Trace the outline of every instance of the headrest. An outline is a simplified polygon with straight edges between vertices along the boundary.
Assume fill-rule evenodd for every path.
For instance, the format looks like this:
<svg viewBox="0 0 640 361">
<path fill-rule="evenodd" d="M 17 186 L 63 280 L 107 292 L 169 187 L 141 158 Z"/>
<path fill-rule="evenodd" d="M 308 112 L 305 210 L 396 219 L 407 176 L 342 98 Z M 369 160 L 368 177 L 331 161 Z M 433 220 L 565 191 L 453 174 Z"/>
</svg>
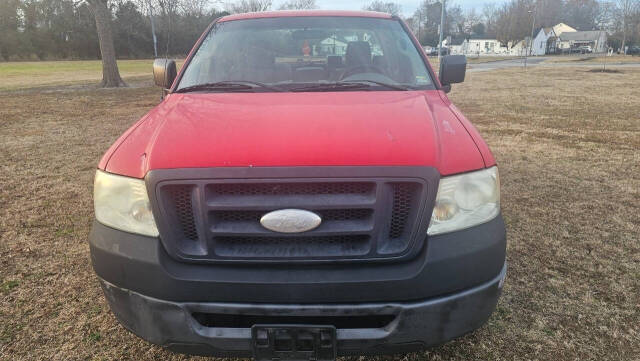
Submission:
<svg viewBox="0 0 640 361">
<path fill-rule="evenodd" d="M 356 41 L 354 42 L 349 42 L 347 46 L 346 55 L 346 66 L 351 67 L 361 65 L 370 65 L 372 60 L 371 57 L 372 54 L 371 49 L 369 42 L 363 41 Z"/>
<path fill-rule="evenodd" d="M 327 59 L 327 63 L 329 67 L 337 68 L 342 66 L 342 57 L 340 56 L 328 56 Z"/>
<path fill-rule="evenodd" d="M 271 54 L 263 49 L 258 47 L 249 47 L 246 52 L 247 55 L 246 60 L 249 65 L 250 66 L 262 68 L 269 67 L 273 67 L 275 62 L 275 57 Z"/>
</svg>

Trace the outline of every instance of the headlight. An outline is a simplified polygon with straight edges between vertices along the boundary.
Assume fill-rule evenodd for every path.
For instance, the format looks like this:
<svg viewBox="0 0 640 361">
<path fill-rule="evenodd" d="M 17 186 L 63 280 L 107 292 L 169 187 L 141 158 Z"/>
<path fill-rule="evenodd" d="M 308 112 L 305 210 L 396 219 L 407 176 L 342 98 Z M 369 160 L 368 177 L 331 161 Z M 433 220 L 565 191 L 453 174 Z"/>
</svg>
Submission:
<svg viewBox="0 0 640 361">
<path fill-rule="evenodd" d="M 96 218 L 101 224 L 125 231 L 155 237 L 159 235 L 152 213 L 145 183 L 143 180 L 114 175 L 97 170 L 94 185 L 94 205 Z"/>
<path fill-rule="evenodd" d="M 487 222 L 496 217 L 500 211 L 500 187 L 497 167 L 465 174 L 441 178 L 428 232 L 429 235 L 441 234 L 467 228 Z"/>
</svg>

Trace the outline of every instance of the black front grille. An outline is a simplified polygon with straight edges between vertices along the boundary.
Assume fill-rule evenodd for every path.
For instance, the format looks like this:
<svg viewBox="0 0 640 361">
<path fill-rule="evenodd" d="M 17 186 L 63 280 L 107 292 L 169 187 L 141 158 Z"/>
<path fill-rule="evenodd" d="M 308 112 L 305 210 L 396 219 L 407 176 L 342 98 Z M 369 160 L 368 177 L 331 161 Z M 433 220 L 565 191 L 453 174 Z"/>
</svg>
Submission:
<svg viewBox="0 0 640 361">
<path fill-rule="evenodd" d="M 374 178 L 300 179 L 293 178 L 275 179 L 202 179 L 158 182 L 157 189 L 158 208 L 163 218 L 159 225 L 163 241 L 178 257 L 192 261 L 281 261 L 285 262 L 382 260 L 401 258 L 425 240 L 428 215 L 425 208 L 429 201 L 428 182 L 419 178 Z M 322 223 L 315 229 L 303 233 L 289 234 L 273 232 L 263 227 L 259 220 L 267 213 L 282 209 L 299 209 L 314 212 L 320 216 Z"/>
<path fill-rule="evenodd" d="M 335 236 L 326 236 L 310 237 L 306 236 L 294 237 L 239 236 L 224 236 L 216 237 L 214 249 L 217 255 L 227 257 L 272 258 L 331 257 L 356 256 L 368 255 L 370 248 L 369 235 L 337 235 Z"/>
<path fill-rule="evenodd" d="M 393 204 L 389 234 L 389 238 L 394 239 L 402 237 L 407 232 L 407 223 L 412 211 L 415 207 L 415 203 L 418 201 L 415 197 L 417 190 L 417 185 L 414 183 L 392 183 L 393 200 Z"/>
<path fill-rule="evenodd" d="M 170 185 L 172 186 L 167 186 L 165 190 L 169 199 L 169 211 L 173 213 L 177 219 L 182 237 L 186 240 L 198 240 L 198 235 L 195 223 L 194 215 L 193 202 L 192 203 L 194 186 L 190 185 Z"/>
<path fill-rule="evenodd" d="M 315 212 L 321 217 L 323 221 L 333 221 L 364 220 L 370 218 L 373 212 L 373 209 L 338 209 L 334 210 L 322 210 Z M 259 222 L 261 218 L 265 215 L 266 211 L 213 211 L 212 216 L 214 220 L 214 223 L 229 222 Z"/>
<path fill-rule="evenodd" d="M 373 184 L 367 183 L 347 183 L 340 182 L 336 183 L 275 183 L 249 184 L 218 184 L 212 188 L 214 195 L 228 195 L 232 196 L 255 195 L 287 195 L 310 194 L 366 194 L 371 192 Z"/>
</svg>

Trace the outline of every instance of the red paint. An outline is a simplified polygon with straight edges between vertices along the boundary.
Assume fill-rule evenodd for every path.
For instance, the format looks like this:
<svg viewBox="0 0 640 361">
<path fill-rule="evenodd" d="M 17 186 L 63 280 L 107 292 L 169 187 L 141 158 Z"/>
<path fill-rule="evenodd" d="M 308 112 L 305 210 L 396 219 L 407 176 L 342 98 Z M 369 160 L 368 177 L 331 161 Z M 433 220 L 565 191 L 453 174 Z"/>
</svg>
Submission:
<svg viewBox="0 0 640 361">
<path fill-rule="evenodd" d="M 191 93 L 170 95 L 107 154 L 112 154 L 106 166 L 106 171 L 142 179 L 148 171 L 154 169 L 200 167 L 293 166 L 323 166 L 409 165 L 436 166 L 443 175 L 479 169 L 485 165 L 476 145 L 456 116 L 441 98 L 438 91 L 396 92 L 288 93 Z"/>
<path fill-rule="evenodd" d="M 443 175 L 461 173 L 495 165 L 495 160 L 488 147 L 475 128 L 451 103 L 442 90 L 397 92 L 273 93 L 200 93 L 171 94 L 116 141 L 100 161 L 99 168 L 114 173 L 142 179 L 149 170 L 174 168 L 304 166 L 434 166 Z M 382 18 L 391 18 L 388 14 L 369 12 L 335 11 L 281 11 L 231 15 L 218 20 L 223 21 L 282 16 L 360 16 Z"/>
<path fill-rule="evenodd" d="M 486 167 L 491 167 L 496 165 L 496 161 L 489 147 L 473 124 L 465 117 L 459 109 L 452 104 L 450 104 L 450 107 L 455 115 L 456 115 L 469 134 L 473 139 L 477 146 L 483 158 Z"/>
<path fill-rule="evenodd" d="M 392 18 L 392 16 L 385 13 L 365 11 L 345 11 L 323 10 L 313 10 L 297 11 L 271 11 L 263 12 L 245 13 L 230 15 L 221 18 L 217 21 L 221 22 L 250 19 L 280 17 L 309 17 L 322 16 L 345 17 L 359 17 L 382 18 Z"/>
</svg>

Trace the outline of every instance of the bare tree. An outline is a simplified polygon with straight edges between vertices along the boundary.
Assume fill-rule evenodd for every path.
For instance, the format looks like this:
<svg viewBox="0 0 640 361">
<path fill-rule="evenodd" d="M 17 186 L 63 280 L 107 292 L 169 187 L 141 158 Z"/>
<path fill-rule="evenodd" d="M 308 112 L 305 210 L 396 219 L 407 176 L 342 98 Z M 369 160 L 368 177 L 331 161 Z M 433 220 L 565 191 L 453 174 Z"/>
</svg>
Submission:
<svg viewBox="0 0 640 361">
<path fill-rule="evenodd" d="M 554 26 L 559 23 L 564 21 L 568 21 L 568 19 L 565 19 L 563 6 L 565 2 L 556 0 L 536 0 L 536 6 L 535 4 L 536 14 L 536 22 L 539 26 L 544 27 L 549 27 Z M 584 3 L 588 5 L 588 1 Z"/>
<path fill-rule="evenodd" d="M 622 30 L 623 36 L 621 48 L 622 52 L 626 54 L 626 44 L 628 35 L 628 31 L 630 19 L 635 12 L 639 11 L 640 5 L 640 0 L 617 0 L 618 9 L 622 22 Z"/>
<path fill-rule="evenodd" d="M 296 10 L 315 9 L 317 8 L 316 1 L 314 0 L 289 0 L 281 5 L 278 10 Z"/>
<path fill-rule="evenodd" d="M 111 25 L 111 12 L 108 6 L 107 0 L 86 0 L 93 12 L 95 19 L 102 60 L 103 76 L 101 84 L 102 87 L 117 87 L 126 86 L 120 75 L 117 63 L 114 43 Z"/>
<path fill-rule="evenodd" d="M 181 0 L 179 5 L 181 10 L 183 14 L 188 15 L 192 15 L 199 16 L 205 13 L 207 8 L 211 5 L 211 0 Z"/>
<path fill-rule="evenodd" d="M 482 19 L 480 15 L 479 16 L 474 7 L 470 9 L 463 13 L 460 26 L 460 30 L 465 33 L 473 33 L 483 35 L 485 30 L 486 30 L 486 26 L 482 23 Z M 483 31 L 481 33 L 475 30 L 481 28 L 477 25 L 481 25 Z"/>
<path fill-rule="evenodd" d="M 272 6 L 272 0 L 241 0 L 231 3 L 226 3 L 224 6 L 226 10 L 230 13 L 262 12 L 270 10 Z"/>
<path fill-rule="evenodd" d="M 364 10 L 382 12 L 391 14 L 397 16 L 402 12 L 402 5 L 399 3 L 379 1 L 380 0 L 376 0 L 371 3 L 363 8 Z"/>
<path fill-rule="evenodd" d="M 586 31 L 595 29 L 597 25 L 597 18 L 600 11 L 600 2 L 596 0 L 565 0 L 564 7 L 562 10 L 563 18 L 562 20 L 576 29 Z"/>
<path fill-rule="evenodd" d="M 616 14 L 616 4 L 611 1 L 602 1 L 600 4 L 600 10 L 597 19 L 597 26 L 598 28 L 606 31 L 610 34 L 614 34 L 618 29 L 617 19 Z"/>
<path fill-rule="evenodd" d="M 495 4 L 491 3 L 483 5 L 482 15 L 485 25 L 485 32 L 494 36 L 496 35 L 496 24 L 498 16 L 498 10 Z"/>
</svg>

